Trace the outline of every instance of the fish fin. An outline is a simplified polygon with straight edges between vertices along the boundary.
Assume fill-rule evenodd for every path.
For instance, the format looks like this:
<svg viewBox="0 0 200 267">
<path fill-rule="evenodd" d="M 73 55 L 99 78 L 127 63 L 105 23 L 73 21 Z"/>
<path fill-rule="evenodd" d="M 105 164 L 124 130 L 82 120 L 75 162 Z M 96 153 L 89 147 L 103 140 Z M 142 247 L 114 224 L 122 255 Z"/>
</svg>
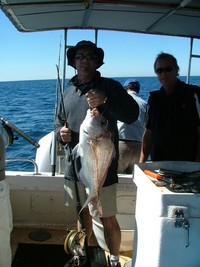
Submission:
<svg viewBox="0 0 200 267">
<path fill-rule="evenodd" d="M 79 212 L 79 216 L 80 214 L 85 207 L 90 203 L 92 204 L 97 211 L 100 218 L 101 217 L 103 216 L 103 211 L 101 202 L 99 198 L 100 197 L 91 197 L 93 198 L 88 198 Z"/>
<path fill-rule="evenodd" d="M 97 210 L 100 217 L 104 216 L 103 215 L 103 211 L 102 206 L 100 199 L 98 199 L 97 202 Z"/>
<path fill-rule="evenodd" d="M 87 198 L 87 199 L 79 212 L 79 216 L 80 214 L 85 207 L 91 202 L 93 201 L 94 197 L 90 196 Z"/>
<path fill-rule="evenodd" d="M 97 211 L 99 216 L 102 217 L 103 215 L 103 211 L 101 202 L 99 197 L 96 197 L 92 199 L 91 202 L 94 207 Z"/>
<path fill-rule="evenodd" d="M 78 143 L 73 149 L 72 151 L 74 158 L 76 158 L 80 156 L 80 157 L 83 156 L 83 150 L 81 144 Z"/>
</svg>

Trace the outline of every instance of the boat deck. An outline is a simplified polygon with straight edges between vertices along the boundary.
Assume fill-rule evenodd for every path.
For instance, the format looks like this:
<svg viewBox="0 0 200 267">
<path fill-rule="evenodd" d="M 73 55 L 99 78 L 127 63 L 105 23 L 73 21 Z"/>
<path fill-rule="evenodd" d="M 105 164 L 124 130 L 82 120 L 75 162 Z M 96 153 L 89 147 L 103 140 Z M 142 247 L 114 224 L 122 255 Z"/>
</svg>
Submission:
<svg viewBox="0 0 200 267">
<path fill-rule="evenodd" d="M 54 244 L 63 245 L 66 237 L 66 228 L 62 228 L 56 229 L 48 228 L 42 229 L 30 227 L 31 228 L 15 227 L 14 228 L 11 235 L 11 241 L 12 255 L 13 259 L 16 252 L 17 248 L 17 247 L 19 243 L 36 244 Z M 31 237 L 31 233 L 34 236 L 35 233 L 35 239 L 34 241 Z M 49 235 L 50 233 L 49 238 L 48 237 L 48 233 Z M 45 237 L 46 235 L 47 239 Z M 41 240 L 43 239 L 44 241 Z"/>
<path fill-rule="evenodd" d="M 51 245 L 59 245 L 64 246 L 64 242 L 67 234 L 67 229 L 66 227 L 54 228 L 49 228 L 25 227 L 14 227 L 14 228 L 11 235 L 11 239 L 12 257 L 14 259 L 17 250 L 20 244 Z M 121 265 L 124 266 L 124 264 L 130 261 L 132 255 L 132 251 L 129 251 L 121 253 L 120 258 Z M 110 253 L 106 252 L 105 252 L 106 256 L 107 259 Z M 24 267 L 24 265 L 18 265 L 16 266 Z M 33 266 L 36 267 L 42 267 L 39 265 L 37 266 Z M 42 266 L 43 267 L 49 267 L 49 265 L 45 266 Z M 72 229 L 71 225 L 68 229 Z M 64 252 L 64 248 L 63 246 L 63 250 Z"/>
</svg>

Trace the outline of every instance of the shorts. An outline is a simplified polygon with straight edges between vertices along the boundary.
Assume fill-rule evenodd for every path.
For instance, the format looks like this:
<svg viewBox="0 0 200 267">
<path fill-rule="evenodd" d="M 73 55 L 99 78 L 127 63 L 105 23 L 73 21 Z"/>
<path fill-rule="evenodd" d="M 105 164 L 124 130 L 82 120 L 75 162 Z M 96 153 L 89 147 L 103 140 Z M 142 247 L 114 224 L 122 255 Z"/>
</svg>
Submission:
<svg viewBox="0 0 200 267">
<path fill-rule="evenodd" d="M 106 187 L 102 187 L 100 190 L 100 201 L 102 206 L 103 216 L 101 217 L 109 217 L 113 216 L 117 214 L 117 207 L 116 196 L 117 184 L 114 184 Z M 77 202 L 76 194 L 75 189 L 75 185 L 74 181 L 65 179 L 65 183 L 64 187 L 65 191 L 65 205 L 68 206 L 76 206 Z M 78 180 L 77 185 L 80 200 L 80 204 L 82 207 L 87 199 L 87 196 L 89 192 L 89 189 L 84 186 L 80 181 L 79 182 Z M 98 213 L 97 209 L 90 203 L 88 205 L 90 213 L 92 217 L 96 217 L 99 216 Z"/>
<path fill-rule="evenodd" d="M 113 216 L 117 214 L 117 209 L 116 194 L 117 184 L 114 184 L 112 185 L 100 188 L 100 200 L 102 207 L 103 215 L 100 217 L 109 217 Z M 90 203 L 88 205 L 90 213 L 92 217 L 99 217 L 97 209 Z"/>
<path fill-rule="evenodd" d="M 65 200 L 65 205 L 68 206 L 72 206 L 76 207 L 77 205 L 77 201 L 78 201 L 75 188 L 75 182 L 72 180 L 65 179 L 64 189 L 65 191 L 65 196 L 64 194 Z M 86 189 L 85 191 L 85 186 L 79 181 L 76 182 L 79 196 L 80 201 L 80 205 L 83 206 L 87 198 Z"/>
<path fill-rule="evenodd" d="M 122 174 L 124 173 L 128 174 L 132 174 L 133 172 L 134 164 L 140 163 L 139 162 L 140 155 L 141 149 L 141 142 L 133 141 L 119 140 L 119 156 L 118 169 L 118 173 Z"/>
</svg>

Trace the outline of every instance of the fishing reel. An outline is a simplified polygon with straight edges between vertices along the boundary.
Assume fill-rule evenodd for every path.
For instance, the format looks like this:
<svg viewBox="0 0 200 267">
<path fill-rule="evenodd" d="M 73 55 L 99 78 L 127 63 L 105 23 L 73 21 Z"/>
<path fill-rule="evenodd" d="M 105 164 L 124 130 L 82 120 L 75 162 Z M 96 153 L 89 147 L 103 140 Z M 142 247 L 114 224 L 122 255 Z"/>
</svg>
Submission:
<svg viewBox="0 0 200 267">
<path fill-rule="evenodd" d="M 110 261 L 106 259 L 105 251 L 100 247 L 98 246 L 88 246 L 87 243 L 86 239 L 86 235 L 84 231 L 71 230 L 70 232 L 69 230 L 64 243 L 64 249 L 67 254 L 71 254 L 74 256 L 63 266 L 66 267 L 106 267 L 111 266 L 109 263 Z"/>
<path fill-rule="evenodd" d="M 30 143 L 38 148 L 41 146 L 35 141 L 18 128 L 14 125 L 7 121 L 2 117 L 0 115 L 0 123 L 1 121 L 0 128 L 0 135 L 1 133 L 4 139 L 5 145 L 5 146 L 9 146 L 13 144 L 14 140 L 18 140 L 18 137 L 14 137 L 13 131 L 17 132 L 17 133 Z"/>
<path fill-rule="evenodd" d="M 10 146 L 12 145 L 14 141 L 14 137 L 12 129 L 8 126 L 2 123 L 1 125 L 0 123 L 0 133 L 3 137 L 5 145 L 5 147 Z"/>
<path fill-rule="evenodd" d="M 67 254 L 77 255 L 81 256 L 85 256 L 84 249 L 85 237 L 85 233 L 82 231 L 78 231 L 74 229 L 75 230 L 69 230 L 65 240 L 64 243 L 64 249 Z"/>
<path fill-rule="evenodd" d="M 84 247 L 85 241 L 85 232 L 81 231 L 78 231 L 74 229 L 75 230 L 69 230 L 65 239 L 64 244 L 64 249 L 67 254 L 70 254 L 74 256 L 63 266 L 66 267 L 85 266 L 86 260 L 86 255 Z"/>
</svg>

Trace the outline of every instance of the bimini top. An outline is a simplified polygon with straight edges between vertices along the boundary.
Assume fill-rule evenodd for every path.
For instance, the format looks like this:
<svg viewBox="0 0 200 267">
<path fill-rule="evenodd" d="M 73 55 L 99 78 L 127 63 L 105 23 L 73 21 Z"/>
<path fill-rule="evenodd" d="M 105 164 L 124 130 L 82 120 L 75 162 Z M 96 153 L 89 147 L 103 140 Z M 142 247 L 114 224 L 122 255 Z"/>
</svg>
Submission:
<svg viewBox="0 0 200 267">
<path fill-rule="evenodd" d="M 1 8 L 19 31 L 31 32 L 48 30 L 69 29 L 89 29 L 110 30 L 125 31 L 143 33 L 200 38 L 200 1 L 198 0 L 149 0 L 128 1 L 124 0 L 84 0 L 80 1 L 58 0 L 60 1 L 52 0 L 1 0 Z"/>
</svg>

